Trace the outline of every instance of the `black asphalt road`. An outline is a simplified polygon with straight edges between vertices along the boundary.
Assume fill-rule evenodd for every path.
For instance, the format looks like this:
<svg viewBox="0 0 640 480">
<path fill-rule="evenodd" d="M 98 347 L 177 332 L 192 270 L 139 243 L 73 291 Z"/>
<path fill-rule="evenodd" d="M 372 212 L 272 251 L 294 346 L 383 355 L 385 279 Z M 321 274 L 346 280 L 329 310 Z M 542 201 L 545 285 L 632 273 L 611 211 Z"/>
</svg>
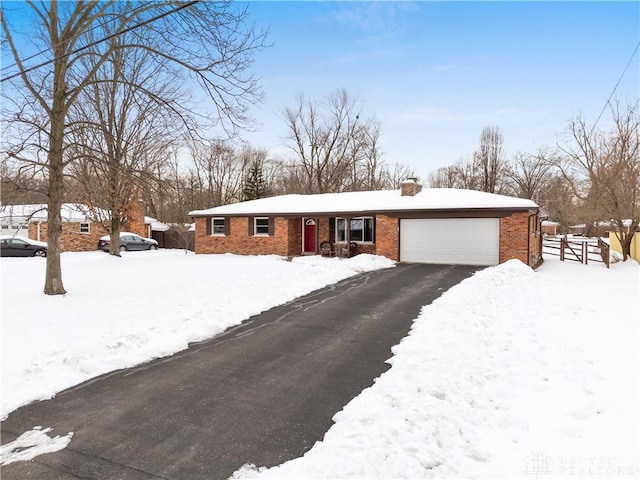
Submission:
<svg viewBox="0 0 640 480">
<path fill-rule="evenodd" d="M 36 426 L 53 427 L 52 435 L 75 432 L 67 449 L 2 467 L 2 479 L 175 479 L 186 480 L 227 478 L 245 462 L 268 467 L 302 455 L 332 426 L 332 416 L 389 367 L 384 363 L 391 355 L 390 348 L 406 336 L 421 307 L 476 271 L 476 267 L 400 264 L 394 268 L 359 275 L 258 315 L 210 340 L 192 345 L 180 354 L 102 376 L 61 393 L 52 400 L 35 403 L 14 411 L 2 425 L 2 445 Z"/>
</svg>

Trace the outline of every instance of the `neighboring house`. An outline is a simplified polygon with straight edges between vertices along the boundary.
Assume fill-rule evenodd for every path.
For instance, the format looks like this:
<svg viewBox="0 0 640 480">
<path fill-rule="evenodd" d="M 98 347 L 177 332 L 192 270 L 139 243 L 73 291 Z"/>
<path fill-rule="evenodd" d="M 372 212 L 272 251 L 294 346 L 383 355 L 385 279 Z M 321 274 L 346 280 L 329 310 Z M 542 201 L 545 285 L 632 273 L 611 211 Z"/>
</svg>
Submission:
<svg viewBox="0 0 640 480">
<path fill-rule="evenodd" d="M 165 224 L 151 217 L 145 217 L 145 223 L 147 230 L 147 237 L 152 238 L 158 242 L 159 248 L 174 249 L 185 249 L 194 250 L 194 232 L 189 227 L 189 225 L 179 224 Z"/>
<path fill-rule="evenodd" d="M 13 235 L 18 235 L 28 237 L 28 227 L 29 217 L 24 215 L 21 209 L 17 208 L 13 210 L 14 207 L 21 207 L 19 206 L 0 206 L 0 234 Z"/>
<path fill-rule="evenodd" d="M 64 203 L 61 208 L 62 225 L 61 246 L 61 251 L 89 251 L 96 250 L 100 238 L 109 232 L 109 223 L 103 220 L 108 218 L 108 212 L 100 209 L 92 209 L 86 205 L 75 203 Z M 1 233 L 6 234 L 21 234 L 34 240 L 47 241 L 48 225 L 47 219 L 48 209 L 46 204 L 32 204 L 28 205 L 7 205 L 0 207 Z M 148 233 L 152 231 L 154 227 L 162 228 L 160 223 L 149 217 L 144 217 L 144 204 L 137 201 L 135 206 L 123 226 L 123 230 L 130 231 L 144 237 L 151 237 Z M 10 228 L 15 225 L 20 228 Z"/>
<path fill-rule="evenodd" d="M 618 229 L 617 225 L 610 221 L 600 221 L 589 224 L 582 224 L 572 225 L 569 232 L 573 235 L 595 237 L 608 237 L 610 232 L 616 232 Z M 622 219 L 623 225 L 622 231 L 625 233 L 630 233 L 631 229 L 632 221 L 631 219 Z M 640 226 L 637 226 L 634 231 L 636 232 L 640 232 Z"/>
<path fill-rule="evenodd" d="M 543 235 L 554 236 L 558 235 L 557 234 L 557 230 L 560 225 L 560 223 L 552 221 L 546 220 L 545 220 L 541 222 L 541 230 Z"/>
<path fill-rule="evenodd" d="M 83 251 L 96 249 L 99 238 L 108 231 L 102 222 L 96 221 L 88 206 L 75 203 L 64 203 L 61 208 L 62 225 L 61 244 L 62 251 Z M 29 204 L 27 205 L 5 205 L 0 208 L 0 217 L 2 221 L 2 232 L 11 234 L 15 233 L 4 229 L 5 223 L 20 224 L 20 234 L 34 240 L 47 241 L 47 216 L 48 210 L 46 204 Z"/>
<path fill-rule="evenodd" d="M 161 222 L 153 217 L 144 216 L 145 234 L 140 236 L 155 239 L 158 243 L 159 247 L 163 248 L 164 244 L 164 236 L 165 232 L 169 230 L 170 226 Z"/>
<path fill-rule="evenodd" d="M 587 229 L 586 224 L 578 224 L 574 225 L 569 226 L 569 232 L 571 235 L 580 236 L 584 235 L 586 230 Z"/>
<path fill-rule="evenodd" d="M 397 261 L 446 264 L 493 265 L 515 258 L 533 267 L 542 261 L 539 207 L 532 201 L 476 191 L 452 189 L 425 189 L 413 179 L 403 182 L 401 190 L 372 191 L 306 195 L 287 195 L 244 202 L 190 212 L 196 224 L 195 253 L 274 254 L 291 257 L 300 255 L 320 253 L 321 244 L 331 241 L 337 251 L 344 251 L 344 247 L 351 245 L 350 253 L 370 253 L 384 256 Z"/>
</svg>

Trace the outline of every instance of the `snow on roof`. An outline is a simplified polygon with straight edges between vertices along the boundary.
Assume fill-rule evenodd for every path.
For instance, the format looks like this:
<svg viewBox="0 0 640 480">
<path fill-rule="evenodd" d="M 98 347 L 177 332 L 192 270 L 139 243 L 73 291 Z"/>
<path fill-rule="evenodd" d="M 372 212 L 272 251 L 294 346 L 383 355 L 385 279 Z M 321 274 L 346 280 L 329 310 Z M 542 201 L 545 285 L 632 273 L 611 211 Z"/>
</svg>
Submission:
<svg viewBox="0 0 640 480">
<path fill-rule="evenodd" d="M 5 205 L 0 208 L 0 217 L 11 218 L 19 217 L 27 219 L 32 222 L 43 221 L 47 221 L 48 208 L 47 204 L 29 204 L 25 205 Z M 62 220 L 68 222 L 88 222 L 94 220 L 95 216 L 92 212 L 106 217 L 106 212 L 100 209 L 92 209 L 86 205 L 75 203 L 63 203 L 61 207 L 61 212 Z"/>
<path fill-rule="evenodd" d="M 560 223 L 553 221 L 545 220 L 541 222 L 542 227 L 543 226 L 559 226 L 560 224 Z"/>
<path fill-rule="evenodd" d="M 154 231 L 163 231 L 161 232 L 167 231 L 170 229 L 169 225 L 165 224 L 154 218 L 153 217 L 145 216 L 144 218 L 145 224 L 147 224 L 151 225 L 151 230 Z"/>
<path fill-rule="evenodd" d="M 400 190 L 392 190 L 334 193 L 306 195 L 294 194 L 272 197 L 226 205 L 203 210 L 189 211 L 190 216 L 279 214 L 344 213 L 426 210 L 459 209 L 512 208 L 524 209 L 537 208 L 537 204 L 530 200 L 483 192 L 458 189 L 434 188 L 426 188 L 414 196 L 401 196 Z"/>
</svg>

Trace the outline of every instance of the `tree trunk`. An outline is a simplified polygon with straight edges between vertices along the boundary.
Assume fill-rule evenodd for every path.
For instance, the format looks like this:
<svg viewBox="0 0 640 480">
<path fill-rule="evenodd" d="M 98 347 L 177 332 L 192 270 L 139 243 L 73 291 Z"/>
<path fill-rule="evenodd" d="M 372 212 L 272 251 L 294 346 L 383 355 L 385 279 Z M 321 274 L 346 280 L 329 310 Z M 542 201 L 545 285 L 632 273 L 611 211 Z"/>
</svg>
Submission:
<svg viewBox="0 0 640 480">
<path fill-rule="evenodd" d="M 62 229 L 61 209 L 63 196 L 63 153 L 64 113 L 63 107 L 64 97 L 64 91 L 54 94 L 53 107 L 53 113 L 51 121 L 51 130 L 49 144 L 50 148 L 49 155 L 49 179 L 48 202 L 48 224 L 47 237 L 48 247 L 44 293 L 48 295 L 63 295 L 67 293 L 63 286 L 60 257 L 61 250 L 60 241 Z M 63 113 L 59 115 L 60 110 Z"/>
<path fill-rule="evenodd" d="M 121 227 L 117 212 L 111 212 L 110 243 L 109 254 L 120 257 L 120 244 L 119 240 Z"/>
<path fill-rule="evenodd" d="M 631 244 L 633 239 L 634 233 L 632 230 L 624 235 L 624 242 L 621 242 L 623 254 L 623 261 L 626 261 L 631 254 Z"/>
</svg>

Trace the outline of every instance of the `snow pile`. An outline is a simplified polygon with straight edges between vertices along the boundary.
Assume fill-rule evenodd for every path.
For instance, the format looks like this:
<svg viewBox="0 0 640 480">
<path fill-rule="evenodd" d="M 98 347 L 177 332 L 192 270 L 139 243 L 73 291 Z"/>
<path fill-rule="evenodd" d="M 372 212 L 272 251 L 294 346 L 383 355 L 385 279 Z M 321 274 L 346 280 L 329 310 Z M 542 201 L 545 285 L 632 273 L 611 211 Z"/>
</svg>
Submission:
<svg viewBox="0 0 640 480">
<path fill-rule="evenodd" d="M 51 398 L 57 392 L 104 373 L 131 366 L 185 349 L 189 343 L 204 340 L 254 315 L 340 280 L 364 271 L 390 267 L 395 264 L 382 256 L 363 255 L 348 259 L 309 257 L 289 262 L 279 256 L 187 255 L 181 250 L 160 250 L 147 252 L 125 252 L 120 259 L 101 252 L 66 253 L 62 255 L 63 274 L 67 295 L 50 297 L 42 294 L 46 260 L 38 258 L 2 258 L 2 367 L 1 376 L 2 406 L 0 416 L 4 417 L 20 406 L 36 400 Z"/>
<path fill-rule="evenodd" d="M 73 435 L 73 431 L 64 436 L 57 436 L 52 438 L 47 435 L 52 429 L 51 428 L 43 429 L 39 425 L 30 431 L 24 433 L 14 441 L 1 446 L 0 449 L 0 465 L 7 465 L 14 462 L 30 460 L 42 454 L 55 452 L 64 449 L 69 443 Z"/>
<path fill-rule="evenodd" d="M 636 477 L 640 475 L 638 426 L 640 421 L 639 366 L 640 270 L 635 262 L 620 263 L 610 270 L 601 265 L 584 266 L 551 260 L 534 272 L 516 260 L 485 270 L 462 282 L 422 311 L 409 336 L 393 349 L 392 368 L 334 417 L 335 424 L 317 444 L 302 457 L 269 469 L 246 465 L 233 478 L 499 478 Z"/>
<path fill-rule="evenodd" d="M 349 258 L 345 264 L 344 259 L 334 257 L 332 258 L 325 258 L 317 256 L 294 257 L 291 262 L 313 266 L 320 269 L 333 270 L 339 271 L 345 267 L 358 273 L 362 273 L 383 268 L 389 268 L 395 266 L 395 262 L 384 257 L 367 254 L 360 254 Z"/>
</svg>

